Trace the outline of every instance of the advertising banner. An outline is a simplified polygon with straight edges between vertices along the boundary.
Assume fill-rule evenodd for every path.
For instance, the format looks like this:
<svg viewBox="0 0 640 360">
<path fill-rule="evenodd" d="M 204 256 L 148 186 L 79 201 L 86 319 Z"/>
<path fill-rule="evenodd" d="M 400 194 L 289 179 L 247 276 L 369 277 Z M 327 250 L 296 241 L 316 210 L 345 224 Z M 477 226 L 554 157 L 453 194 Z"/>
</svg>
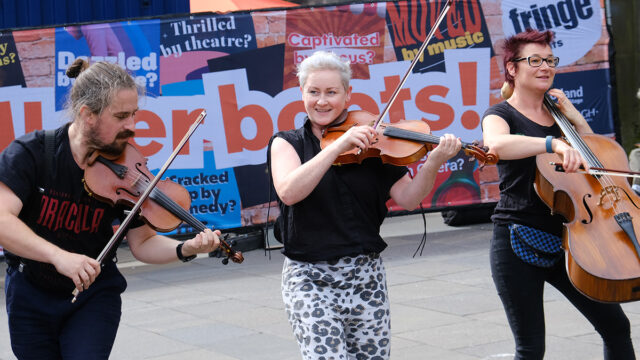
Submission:
<svg viewBox="0 0 640 360">
<path fill-rule="evenodd" d="M 377 115 L 383 110 L 446 2 L 439 0 L 413 0 L 221 14 L 203 13 L 182 17 L 134 20 L 0 33 L 0 151 L 16 138 L 33 130 L 57 128 L 69 120 L 64 105 L 73 81 L 64 72 L 76 58 L 114 62 L 127 70 L 146 91 L 136 117 L 136 136 L 132 142 L 148 160 L 148 166 L 153 172 L 159 169 L 203 109 L 209 114 L 166 172 L 166 177 L 184 186 L 191 193 L 191 213 L 207 225 L 222 229 L 261 225 L 278 215 L 265 164 L 268 141 L 275 132 L 301 127 L 305 117 L 295 66 L 316 50 L 330 50 L 351 61 L 353 72 L 351 110 L 365 110 Z M 488 107 L 502 100 L 499 91 L 503 81 L 500 41 L 529 27 L 556 33 L 552 48 L 560 61 L 554 86 L 563 90 L 598 133 L 610 135 L 614 132 L 610 91 L 608 41 L 601 2 L 562 0 L 462 0 L 455 1 L 383 121 L 393 123 L 406 119 L 425 121 L 436 136 L 451 132 L 467 143 L 482 139 L 481 116 Z M 498 180 L 495 165 L 480 169 L 479 163 L 462 152 L 440 168 L 434 189 L 421 204 L 427 210 L 438 210 L 473 204 L 492 203 L 498 200 Z M 408 167 L 414 175 L 426 157 Z M 183 224 L 176 232 L 191 232 L 189 227 Z M 390 210 L 403 210 L 389 201 Z"/>
</svg>

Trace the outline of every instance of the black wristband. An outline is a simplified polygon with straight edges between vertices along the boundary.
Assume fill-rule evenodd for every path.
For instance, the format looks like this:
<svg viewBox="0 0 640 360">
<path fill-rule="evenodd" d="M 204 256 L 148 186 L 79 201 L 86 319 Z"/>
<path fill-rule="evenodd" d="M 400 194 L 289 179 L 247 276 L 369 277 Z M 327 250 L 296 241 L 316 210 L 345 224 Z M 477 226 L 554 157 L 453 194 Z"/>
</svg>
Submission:
<svg viewBox="0 0 640 360">
<path fill-rule="evenodd" d="M 198 256 L 194 254 L 190 256 L 185 257 L 182 252 L 182 248 L 184 244 L 185 243 L 181 242 L 176 246 L 176 251 L 178 259 L 183 262 L 188 262 L 193 260 Z"/>
</svg>

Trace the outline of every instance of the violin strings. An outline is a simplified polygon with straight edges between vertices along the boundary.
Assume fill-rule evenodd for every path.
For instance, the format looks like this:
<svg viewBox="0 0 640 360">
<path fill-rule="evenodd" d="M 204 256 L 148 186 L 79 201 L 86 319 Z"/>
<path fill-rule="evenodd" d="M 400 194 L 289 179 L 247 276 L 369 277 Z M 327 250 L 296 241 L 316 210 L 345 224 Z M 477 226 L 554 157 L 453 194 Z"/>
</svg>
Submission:
<svg viewBox="0 0 640 360">
<path fill-rule="evenodd" d="M 427 134 L 405 129 L 392 126 L 387 126 L 386 128 L 389 133 L 387 136 L 394 137 L 402 139 L 428 143 L 439 144 L 440 140 L 440 137 L 431 134 Z"/>
<path fill-rule="evenodd" d="M 151 191 L 150 197 L 157 202 L 173 215 L 186 222 L 198 231 L 203 231 L 206 227 L 203 223 L 193 216 L 157 187 Z M 142 193 L 147 188 L 150 183 L 149 179 L 141 173 L 136 176 L 127 170 L 125 173 L 124 180 L 127 181 L 133 185 L 134 189 Z"/>
<path fill-rule="evenodd" d="M 440 144 L 440 137 L 432 134 L 427 134 L 411 130 L 400 128 L 391 125 L 385 127 L 385 131 L 384 135 L 391 137 L 408 140 L 427 143 L 436 144 Z M 467 149 L 471 148 L 471 144 L 462 141 L 462 149 L 468 150 Z"/>
<path fill-rule="evenodd" d="M 180 219 L 186 222 L 194 228 L 199 231 L 203 231 L 206 227 L 204 224 L 194 217 L 188 212 L 167 195 L 158 188 L 157 187 L 152 190 L 151 195 L 152 199 L 157 202 L 171 213 Z M 140 184 L 146 189 L 149 183 L 149 181 L 145 179 L 144 184 Z"/>
<path fill-rule="evenodd" d="M 152 199 L 158 202 L 171 213 L 187 223 L 200 232 L 205 230 L 207 227 L 203 223 L 193 216 L 158 188 L 154 188 L 151 193 Z M 220 246 L 229 252 L 231 250 L 227 243 L 221 239 L 220 242 Z M 143 178 L 143 181 L 147 186 L 150 182 L 146 178 Z M 145 190 L 146 186 L 144 186 Z"/>
</svg>

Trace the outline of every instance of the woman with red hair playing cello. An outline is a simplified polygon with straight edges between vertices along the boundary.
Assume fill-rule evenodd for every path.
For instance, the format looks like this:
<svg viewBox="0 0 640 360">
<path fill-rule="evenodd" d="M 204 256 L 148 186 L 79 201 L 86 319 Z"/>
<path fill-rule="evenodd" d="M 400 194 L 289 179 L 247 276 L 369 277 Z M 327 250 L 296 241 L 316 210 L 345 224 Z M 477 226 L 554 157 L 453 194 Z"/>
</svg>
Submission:
<svg viewBox="0 0 640 360">
<path fill-rule="evenodd" d="M 557 106 L 580 134 L 593 132 L 586 121 L 561 90 L 551 88 L 559 59 L 553 55 L 550 45 L 553 35 L 550 31 L 528 30 L 507 39 L 503 45 L 504 53 L 505 84 L 502 95 L 507 100 L 488 108 L 483 117 L 483 132 L 484 144 L 501 159 L 497 165 L 500 179 L 500 199 L 493 214 L 494 230 L 490 253 L 492 276 L 502 302 L 515 339 L 516 350 L 515 359 L 542 359 L 545 351 L 545 325 L 543 305 L 543 290 L 546 282 L 558 289 L 590 322 L 604 340 L 604 359 L 635 359 L 630 333 L 630 322 L 619 305 L 600 303 L 586 297 L 572 286 L 563 265 L 561 251 L 556 260 L 545 264 L 534 261 L 528 262 L 517 255 L 514 243 L 514 229 L 523 226 L 557 236 L 562 237 L 563 220 L 559 215 L 550 215 L 550 209 L 538 198 L 533 186 L 536 173 L 536 155 L 547 152 L 557 154 L 562 158 L 564 170 L 568 172 L 576 172 L 581 165 L 587 168 L 587 163 L 577 151 L 556 137 L 561 136 L 561 130 L 543 104 L 545 92 L 558 99 Z"/>
</svg>

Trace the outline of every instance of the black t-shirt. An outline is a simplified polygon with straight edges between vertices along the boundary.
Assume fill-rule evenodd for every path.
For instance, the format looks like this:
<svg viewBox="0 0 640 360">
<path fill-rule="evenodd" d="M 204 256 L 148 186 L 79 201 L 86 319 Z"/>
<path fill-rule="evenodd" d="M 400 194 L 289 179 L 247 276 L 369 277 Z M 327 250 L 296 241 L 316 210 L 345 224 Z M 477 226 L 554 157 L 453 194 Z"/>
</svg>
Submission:
<svg viewBox="0 0 640 360">
<path fill-rule="evenodd" d="M 55 142 L 54 165 L 47 179 L 45 179 L 44 130 L 36 131 L 25 135 L 12 142 L 0 155 L 0 181 L 6 185 L 19 197 L 23 204 L 19 217 L 23 221 L 38 235 L 63 249 L 96 258 L 112 237 L 114 219 L 124 220 L 124 208 L 120 206 L 113 207 L 89 196 L 82 182 L 84 172 L 76 163 L 70 150 L 68 124 L 55 130 Z M 131 228 L 144 224 L 139 220 L 132 222 Z"/>
<path fill-rule="evenodd" d="M 498 224 L 517 223 L 527 225 L 560 236 L 562 235 L 562 218 L 558 215 L 552 217 L 549 207 L 544 204 L 537 195 L 533 186 L 536 172 L 536 156 L 513 160 L 499 160 L 497 167 L 500 181 L 499 185 L 500 193 L 500 199 L 496 206 L 492 220 Z M 489 115 L 495 115 L 505 120 L 509 126 L 511 134 L 538 137 L 545 137 L 549 135 L 556 137 L 561 136 L 561 131 L 556 123 L 549 127 L 540 125 L 525 116 L 507 102 L 504 101 L 489 108 L 483 115 L 483 119 Z"/>
<path fill-rule="evenodd" d="M 387 246 L 379 234 L 380 227 L 387 213 L 386 201 L 390 199 L 390 189 L 407 171 L 406 167 L 400 167 L 382 163 L 379 158 L 367 158 L 360 164 L 333 166 L 328 170 L 314 190 L 303 200 L 291 206 L 286 206 L 277 198 L 283 218 L 282 233 L 285 255 L 291 259 L 311 262 L 332 260 L 342 257 L 382 251 Z M 295 148 L 303 164 L 321 151 L 320 142 L 312 133 L 308 118 L 302 128 L 278 133 L 274 136 L 283 138 Z"/>
</svg>

